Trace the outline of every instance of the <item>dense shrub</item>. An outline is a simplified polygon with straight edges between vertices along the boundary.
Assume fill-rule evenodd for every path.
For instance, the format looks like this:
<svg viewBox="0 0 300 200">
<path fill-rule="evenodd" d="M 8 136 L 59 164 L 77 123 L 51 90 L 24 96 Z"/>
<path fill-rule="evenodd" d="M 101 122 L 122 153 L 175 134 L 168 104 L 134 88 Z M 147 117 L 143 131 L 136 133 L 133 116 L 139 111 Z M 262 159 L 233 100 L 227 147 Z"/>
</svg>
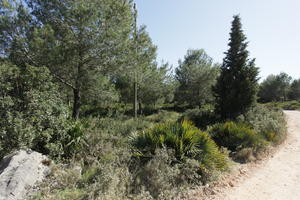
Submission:
<svg viewBox="0 0 300 200">
<path fill-rule="evenodd" d="M 148 127 L 151 124 L 142 120 L 130 120 L 125 117 L 121 117 L 116 119 L 110 118 L 105 118 L 99 119 L 95 118 L 87 119 L 81 119 L 81 125 L 85 133 L 86 141 L 88 145 L 84 146 L 70 162 L 76 165 L 80 165 L 82 170 L 80 174 L 76 174 L 71 166 L 67 168 L 61 167 L 57 167 L 47 181 L 40 186 L 41 188 L 40 194 L 36 195 L 33 199 L 63 199 L 77 197 L 80 199 L 101 199 L 106 200 L 114 199 L 118 200 L 129 199 L 152 199 L 150 192 L 155 191 L 150 188 L 145 191 L 145 184 L 137 181 L 138 174 L 146 175 L 148 173 L 146 167 L 144 173 L 138 170 L 144 169 L 136 159 L 132 159 L 132 154 L 130 144 L 127 135 L 132 132 Z M 153 176 L 152 182 L 156 182 Z M 150 173 L 146 176 L 150 177 Z M 54 182 L 58 184 L 51 184 Z"/>
<path fill-rule="evenodd" d="M 228 148 L 229 150 L 233 152 L 237 152 L 243 149 L 247 148 L 251 148 L 255 152 L 256 152 L 262 149 L 266 144 L 262 136 L 256 133 L 255 130 L 251 129 L 248 125 L 241 123 L 227 122 L 225 123 L 220 123 L 213 126 L 209 129 L 209 131 L 210 135 L 215 142 L 220 146 Z"/>
<path fill-rule="evenodd" d="M 249 124 L 257 133 L 263 136 L 268 141 L 273 143 L 274 144 L 278 144 L 282 142 L 286 137 L 286 122 L 284 116 L 284 114 L 281 109 L 269 107 L 267 107 L 263 105 L 257 105 L 244 115 L 239 117 L 239 120 Z"/>
<path fill-rule="evenodd" d="M 218 148 L 214 142 L 207 134 L 197 129 L 194 125 L 187 121 L 183 121 L 182 123 L 174 123 L 160 124 L 148 130 L 137 135 L 133 140 L 133 144 L 143 156 L 148 157 L 154 155 L 156 149 L 166 147 L 174 150 L 176 159 L 179 161 L 184 161 L 188 158 L 197 160 L 199 162 L 199 166 L 204 170 L 218 170 L 220 171 L 226 169 L 227 165 L 226 160 L 226 156 L 218 150 Z"/>
<path fill-rule="evenodd" d="M 78 134 L 67 134 L 74 132 L 72 127 L 74 126 L 68 119 L 69 114 L 59 95 L 57 86 L 52 82 L 51 77 L 47 68 L 40 68 L 28 66 L 20 68 L 9 64 L 0 64 L 0 131 L 1 135 L 0 142 L 0 158 L 11 151 L 23 147 L 27 147 L 42 153 L 50 155 L 57 158 L 65 154 L 65 148 L 69 148 L 70 142 L 78 136 Z"/>
<path fill-rule="evenodd" d="M 286 110 L 300 110 L 300 102 L 298 101 L 288 101 L 284 102 L 272 102 L 264 104 L 267 107 L 271 109 L 273 108 L 274 110 L 274 108 Z"/>
<path fill-rule="evenodd" d="M 205 128 L 209 125 L 211 125 L 217 122 L 217 117 L 214 111 L 214 107 L 211 105 L 206 105 L 201 108 L 190 109 L 185 111 L 182 115 L 181 120 L 185 119 L 188 120 L 192 121 L 198 128 Z"/>
<path fill-rule="evenodd" d="M 221 152 L 215 144 L 206 133 L 202 132 L 186 120 L 181 123 L 175 123 L 179 113 L 163 112 L 133 120 L 122 114 L 115 118 L 95 118 L 83 119 L 72 129 L 76 134 L 78 129 L 84 132 L 86 145 L 82 147 L 71 162 L 75 165 L 81 165 L 81 174 L 75 168 L 69 167 L 57 168 L 48 180 L 40 186 L 42 191 L 33 199 L 108 199 L 125 199 L 172 199 L 179 193 L 191 186 L 204 184 L 216 178 L 228 166 L 227 153 Z M 250 129 L 250 136 L 242 137 L 246 146 L 234 154 L 234 158 L 242 160 L 252 160 L 255 153 L 256 140 L 252 140 L 252 126 L 240 123 L 246 130 Z M 259 137 L 265 145 L 264 136 Z M 168 122 L 164 124 L 155 124 L 158 122 Z M 131 143 L 135 145 L 133 149 Z M 244 115 L 241 119 L 245 120 Z"/>
</svg>

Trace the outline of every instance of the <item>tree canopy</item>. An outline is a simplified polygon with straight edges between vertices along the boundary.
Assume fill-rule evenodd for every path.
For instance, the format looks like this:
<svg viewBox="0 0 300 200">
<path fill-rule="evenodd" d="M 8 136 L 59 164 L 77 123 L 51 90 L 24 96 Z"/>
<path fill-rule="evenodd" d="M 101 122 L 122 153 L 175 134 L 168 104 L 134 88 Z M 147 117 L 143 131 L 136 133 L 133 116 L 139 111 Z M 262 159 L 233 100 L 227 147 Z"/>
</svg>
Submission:
<svg viewBox="0 0 300 200">
<path fill-rule="evenodd" d="M 11 61 L 17 64 L 22 64 L 26 63 L 36 66 L 47 66 L 50 70 L 53 76 L 65 86 L 66 90 L 71 90 L 73 94 L 73 117 L 78 118 L 81 105 L 82 105 L 82 93 L 92 87 L 94 82 L 95 74 L 101 74 L 113 71 L 126 63 L 127 55 L 129 51 L 128 44 L 132 29 L 132 23 L 131 2 L 120 0 L 87 0 L 66 0 L 60 1 L 52 0 L 48 1 L 34 0 L 25 0 L 26 4 L 22 2 L 6 9 L 1 24 L 7 30 L 2 34 L 5 36 L 2 42 L 2 51 L 6 52 Z M 12 15 L 12 12 L 17 13 Z"/>
<path fill-rule="evenodd" d="M 216 82 L 217 77 L 219 73 L 219 66 L 216 64 L 214 64 L 212 58 L 207 55 L 204 50 L 188 50 L 186 55 L 183 61 L 179 61 L 179 65 L 175 72 L 175 78 L 178 83 L 178 86 L 176 90 L 175 99 L 178 103 L 183 104 L 187 104 L 192 107 L 201 106 L 208 103 L 212 103 L 213 101 L 212 87 Z"/>
<path fill-rule="evenodd" d="M 270 75 L 261 83 L 259 93 L 258 92 L 259 100 L 262 102 L 281 101 L 289 100 L 288 99 L 288 95 L 290 88 L 290 83 L 292 78 L 287 74 L 285 73 L 281 73 L 278 75 Z"/>
</svg>

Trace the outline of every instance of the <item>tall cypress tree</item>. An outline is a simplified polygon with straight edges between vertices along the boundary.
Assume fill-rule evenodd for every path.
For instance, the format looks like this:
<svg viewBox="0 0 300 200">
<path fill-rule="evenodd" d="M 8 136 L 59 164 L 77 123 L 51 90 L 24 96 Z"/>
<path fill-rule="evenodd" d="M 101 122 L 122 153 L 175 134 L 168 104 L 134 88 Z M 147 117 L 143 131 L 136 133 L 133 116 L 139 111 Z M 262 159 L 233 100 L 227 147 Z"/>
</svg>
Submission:
<svg viewBox="0 0 300 200">
<path fill-rule="evenodd" d="M 244 33 L 243 33 L 241 21 L 239 16 L 234 16 L 234 21 L 233 19 L 229 42 L 229 50 L 225 53 L 226 57 L 224 58 L 223 63 L 221 67 L 221 74 L 214 89 L 216 100 L 216 107 L 217 111 L 220 115 L 223 120 L 228 119 L 234 119 L 239 115 L 245 113 L 250 107 L 254 105 L 256 101 L 256 97 L 258 89 L 258 68 L 255 67 L 255 59 L 249 60 L 249 53 L 247 50 L 248 43 L 246 41 L 246 37 Z"/>
</svg>

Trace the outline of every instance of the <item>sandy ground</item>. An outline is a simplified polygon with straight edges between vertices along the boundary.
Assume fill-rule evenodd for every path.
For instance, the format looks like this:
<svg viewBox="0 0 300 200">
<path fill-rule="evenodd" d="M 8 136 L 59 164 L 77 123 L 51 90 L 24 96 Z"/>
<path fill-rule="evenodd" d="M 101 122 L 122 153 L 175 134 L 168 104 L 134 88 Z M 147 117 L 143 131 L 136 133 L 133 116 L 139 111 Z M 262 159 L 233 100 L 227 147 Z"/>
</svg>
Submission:
<svg viewBox="0 0 300 200">
<path fill-rule="evenodd" d="M 282 148 L 269 159 L 265 161 L 265 163 L 257 169 L 251 173 L 251 175 L 230 188 L 226 189 L 224 193 L 216 199 L 233 200 L 300 200 L 300 112 L 296 111 L 286 111 L 285 113 L 287 118 L 288 128 L 288 136 L 286 141 Z"/>
</svg>

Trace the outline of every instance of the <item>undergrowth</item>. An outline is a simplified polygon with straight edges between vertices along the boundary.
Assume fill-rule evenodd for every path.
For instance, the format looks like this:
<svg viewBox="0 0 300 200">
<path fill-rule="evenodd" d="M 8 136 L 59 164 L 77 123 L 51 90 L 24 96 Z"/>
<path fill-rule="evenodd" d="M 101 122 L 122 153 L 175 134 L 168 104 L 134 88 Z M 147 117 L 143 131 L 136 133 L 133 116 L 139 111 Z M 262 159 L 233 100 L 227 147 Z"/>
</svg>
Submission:
<svg viewBox="0 0 300 200">
<path fill-rule="evenodd" d="M 40 191 L 30 199 L 60 200 L 65 199 L 99 199 L 103 200 L 120 199 L 136 200 L 143 199 L 174 199 L 179 193 L 186 192 L 190 187 L 203 185 L 217 179 L 220 174 L 224 173 L 230 166 L 229 156 L 237 161 L 246 162 L 254 160 L 267 146 L 279 144 L 285 137 L 285 128 L 284 117 L 281 111 L 261 106 L 254 108 L 234 122 L 220 123 L 208 127 L 208 134 L 194 126 L 191 122 L 178 120 L 181 115 L 175 112 L 163 111 L 150 116 L 142 117 L 135 120 L 123 115 L 119 115 L 114 118 L 87 118 L 80 121 L 80 130 L 84 132 L 84 141 L 87 145 L 82 145 L 79 151 L 70 160 L 64 160 L 65 164 L 54 164 L 52 173 L 46 181 L 40 184 Z M 73 130 L 76 134 L 77 127 Z"/>
</svg>

